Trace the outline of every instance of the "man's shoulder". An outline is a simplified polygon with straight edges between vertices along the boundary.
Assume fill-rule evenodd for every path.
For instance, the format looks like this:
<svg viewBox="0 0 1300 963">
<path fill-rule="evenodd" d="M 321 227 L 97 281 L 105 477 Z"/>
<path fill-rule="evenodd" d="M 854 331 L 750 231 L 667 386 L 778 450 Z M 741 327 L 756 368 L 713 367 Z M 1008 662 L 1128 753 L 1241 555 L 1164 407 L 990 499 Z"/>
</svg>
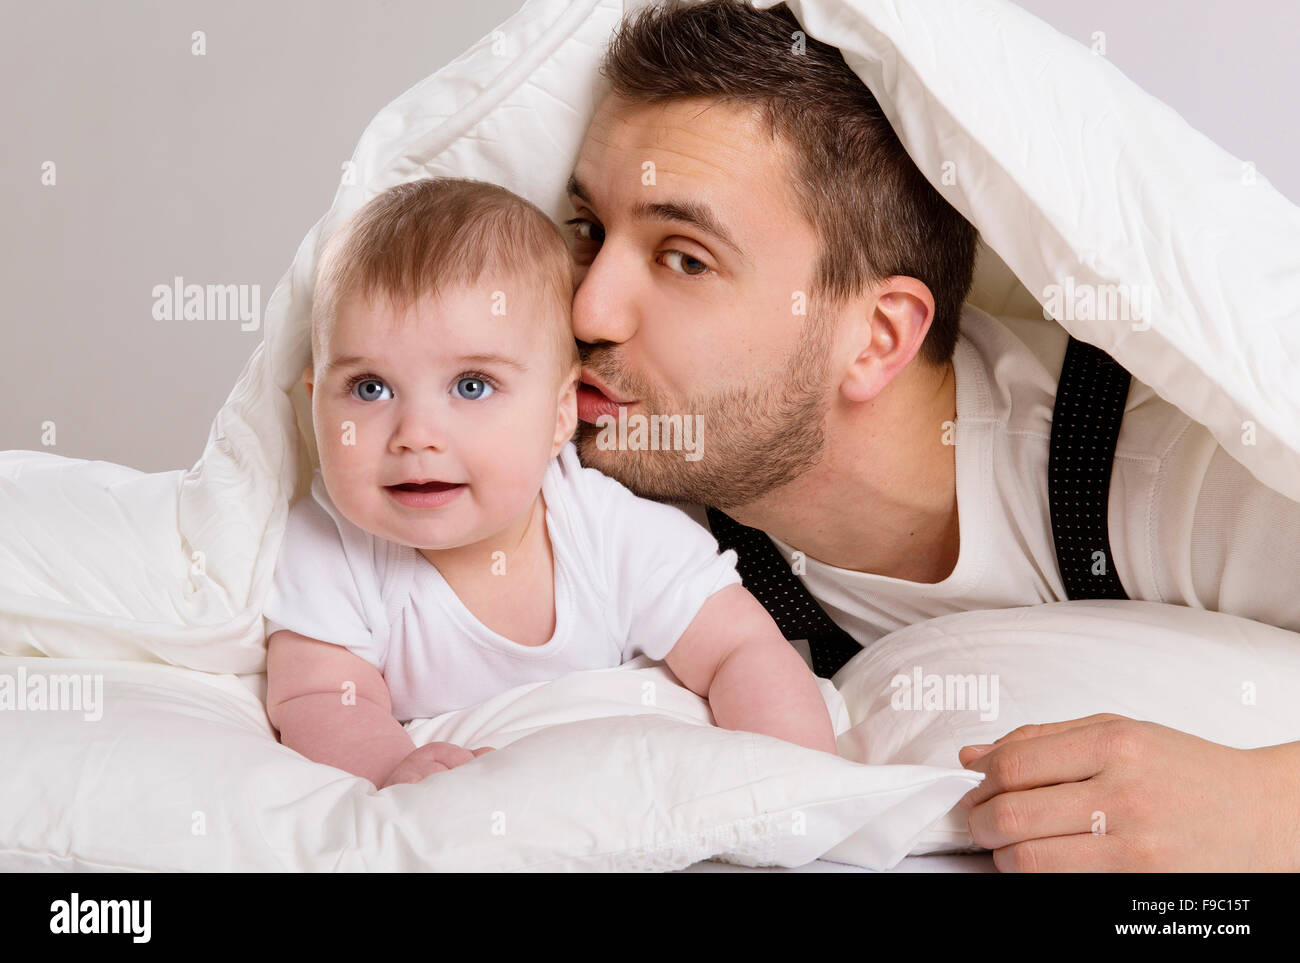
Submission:
<svg viewBox="0 0 1300 963">
<path fill-rule="evenodd" d="M 1056 391 L 1070 335 L 1059 323 L 1039 318 L 995 317 L 968 306 L 962 317 L 963 333 L 989 382 L 994 405 L 1008 430 L 1050 437 Z M 1144 383 L 1132 377 L 1116 449 L 1118 455 L 1150 461 L 1165 456 L 1187 427 L 1190 419 Z"/>
<path fill-rule="evenodd" d="M 967 420 L 988 420 L 1011 432 L 1049 436 L 1057 382 L 1069 335 L 1061 326 L 1048 320 L 996 317 L 967 304 L 962 311 L 958 346 L 953 360 L 958 382 L 958 412 Z"/>
</svg>

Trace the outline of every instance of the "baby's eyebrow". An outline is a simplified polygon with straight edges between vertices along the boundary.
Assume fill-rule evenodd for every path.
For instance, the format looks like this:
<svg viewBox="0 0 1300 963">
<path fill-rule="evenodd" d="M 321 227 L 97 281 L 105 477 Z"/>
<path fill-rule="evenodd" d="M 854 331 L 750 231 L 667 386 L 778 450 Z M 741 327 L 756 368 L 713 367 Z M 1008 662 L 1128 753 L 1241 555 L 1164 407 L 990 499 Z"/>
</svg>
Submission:
<svg viewBox="0 0 1300 963">
<path fill-rule="evenodd" d="M 490 364 L 497 364 L 514 368 L 522 373 L 527 372 L 528 368 L 524 363 L 503 355 L 492 353 L 477 353 L 464 355 L 456 359 L 457 363 Z M 378 363 L 368 358 L 361 356 L 346 356 L 330 360 L 325 366 L 324 371 L 357 366 L 375 368 L 379 367 Z"/>
<path fill-rule="evenodd" d="M 517 360 L 502 355 L 491 353 L 479 353 L 459 356 L 458 361 L 479 364 L 498 364 L 514 368 L 522 373 L 528 370 L 527 365 Z"/>
<path fill-rule="evenodd" d="M 354 366 L 369 367 L 378 367 L 377 363 L 368 358 L 360 356 L 346 356 L 328 361 L 323 370 L 326 372 L 339 368 L 345 368 Z"/>
</svg>

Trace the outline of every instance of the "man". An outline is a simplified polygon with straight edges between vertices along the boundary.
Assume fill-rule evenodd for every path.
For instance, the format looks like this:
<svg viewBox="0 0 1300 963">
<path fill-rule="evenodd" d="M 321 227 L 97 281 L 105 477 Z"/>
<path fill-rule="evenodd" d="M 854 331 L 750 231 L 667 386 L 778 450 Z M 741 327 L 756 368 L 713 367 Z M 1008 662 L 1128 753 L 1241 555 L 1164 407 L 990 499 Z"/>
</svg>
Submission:
<svg viewBox="0 0 1300 963">
<path fill-rule="evenodd" d="M 578 278 L 573 320 L 585 363 L 579 403 L 581 458 L 646 497 L 712 507 L 769 534 L 788 563 L 800 552 L 804 583 L 835 621 L 864 646 L 899 627 L 951 612 L 1065 600 L 1053 547 L 1045 477 L 1051 416 L 1066 334 L 1041 320 L 1007 327 L 962 303 L 971 281 L 977 234 L 912 165 L 874 99 L 834 49 L 805 38 L 788 8 L 755 11 L 737 0 L 711 0 L 703 5 L 650 7 L 624 25 L 603 62 L 613 90 L 592 120 L 569 184 Z M 1022 728 L 987 747 L 963 748 L 961 762 L 989 776 L 969 796 L 971 833 L 1003 870 L 1300 870 L 1300 742 L 1243 752 L 1161 726 L 1108 715 Z M 1131 597 L 1216 609 L 1300 631 L 1300 507 L 1260 485 L 1201 429 L 1136 382 L 1129 396 L 1109 496 L 1115 571 Z M 702 456 L 609 443 L 595 423 L 600 416 L 700 415 Z M 1096 810 L 1107 812 L 1107 834 L 1090 832 Z"/>
</svg>

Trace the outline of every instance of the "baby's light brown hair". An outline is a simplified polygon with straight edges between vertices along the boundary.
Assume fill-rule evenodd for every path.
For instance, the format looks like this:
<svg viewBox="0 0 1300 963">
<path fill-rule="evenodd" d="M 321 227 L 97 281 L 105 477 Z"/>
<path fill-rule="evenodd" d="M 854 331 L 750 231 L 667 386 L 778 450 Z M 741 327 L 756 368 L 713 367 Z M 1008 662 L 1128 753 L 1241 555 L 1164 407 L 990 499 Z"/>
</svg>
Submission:
<svg viewBox="0 0 1300 963">
<path fill-rule="evenodd" d="M 483 276 L 513 279 L 535 295 L 544 315 L 530 320 L 551 325 L 559 368 L 567 372 L 578 357 L 569 319 L 573 294 L 573 260 L 564 237 L 550 218 L 529 201 L 498 185 L 473 179 L 437 177 L 402 183 L 378 195 L 357 211 L 328 241 L 318 262 L 312 308 L 311 343 L 313 364 L 319 362 L 326 332 L 332 328 L 341 304 L 352 295 L 368 299 L 386 295 L 395 310 L 401 312 L 420 299 L 478 283 Z"/>
</svg>

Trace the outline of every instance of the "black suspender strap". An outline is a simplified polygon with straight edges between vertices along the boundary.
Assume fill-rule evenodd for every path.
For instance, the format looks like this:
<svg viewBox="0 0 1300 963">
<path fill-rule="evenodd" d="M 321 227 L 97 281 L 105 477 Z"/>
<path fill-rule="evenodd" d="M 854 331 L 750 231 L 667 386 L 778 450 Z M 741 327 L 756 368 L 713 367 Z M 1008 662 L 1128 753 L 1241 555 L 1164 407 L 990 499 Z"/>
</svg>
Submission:
<svg viewBox="0 0 1300 963">
<path fill-rule="evenodd" d="M 1048 467 L 1048 501 L 1058 566 L 1068 599 L 1128 599 L 1116 571 L 1108 535 L 1108 497 L 1114 454 L 1131 379 L 1129 373 L 1102 350 L 1071 337 L 1068 343 L 1053 410 Z"/>
<path fill-rule="evenodd" d="M 733 548 L 738 554 L 737 569 L 744 585 L 765 608 L 788 640 L 804 639 L 808 641 L 813 671 L 817 676 L 830 678 L 851 658 L 861 651 L 861 646 L 828 616 L 787 563 L 769 537 L 763 531 L 742 525 L 717 509 L 707 508 L 706 513 L 711 530 L 723 552 Z"/>
<path fill-rule="evenodd" d="M 1053 410 L 1048 469 L 1049 512 L 1058 563 L 1068 599 L 1128 598 L 1115 570 L 1108 529 L 1108 495 L 1114 455 L 1131 379 L 1127 371 L 1100 349 L 1070 337 Z M 771 615 L 787 640 L 807 639 L 815 675 L 830 678 L 862 647 L 827 615 L 764 532 L 740 524 L 715 508 L 706 508 L 709 525 L 722 550 L 735 549 L 742 582 Z"/>
</svg>

